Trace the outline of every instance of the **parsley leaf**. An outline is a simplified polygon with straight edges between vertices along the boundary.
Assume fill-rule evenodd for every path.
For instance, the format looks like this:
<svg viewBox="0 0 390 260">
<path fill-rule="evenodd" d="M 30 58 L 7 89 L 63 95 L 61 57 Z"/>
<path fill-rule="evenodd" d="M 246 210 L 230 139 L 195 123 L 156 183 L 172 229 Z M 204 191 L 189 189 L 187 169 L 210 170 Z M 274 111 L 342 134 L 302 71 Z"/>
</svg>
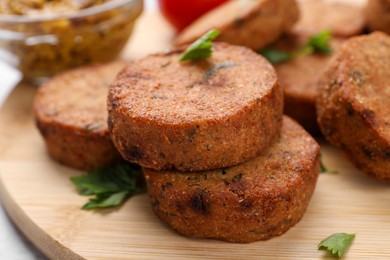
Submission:
<svg viewBox="0 0 390 260">
<path fill-rule="evenodd" d="M 273 64 L 279 64 L 295 58 L 306 56 L 315 53 L 321 53 L 323 54 L 330 53 L 332 50 L 330 46 L 329 41 L 331 37 L 331 31 L 325 31 L 312 36 L 307 40 L 304 46 L 294 51 L 289 52 L 271 48 L 267 48 L 259 51 L 258 53 L 262 55 Z"/>
<path fill-rule="evenodd" d="M 121 192 L 97 195 L 96 198 L 91 198 L 88 203 L 87 203 L 81 208 L 84 209 L 88 209 L 101 208 L 117 206 L 121 204 L 124 200 L 126 200 L 129 195 L 130 191 L 119 191 Z"/>
<path fill-rule="evenodd" d="M 212 45 L 211 41 L 217 37 L 220 33 L 220 31 L 216 29 L 212 29 L 202 36 L 188 47 L 184 53 L 182 55 L 179 60 L 179 61 L 192 60 L 198 60 L 205 59 L 211 57 L 212 51 Z"/>
<path fill-rule="evenodd" d="M 138 185 L 139 167 L 134 165 L 124 163 L 109 167 L 101 168 L 93 170 L 81 176 L 76 176 L 69 178 L 76 187 L 80 195 L 84 195 L 88 196 L 95 195 L 81 208 L 85 209 L 89 209 L 111 207 L 119 205 L 131 196 L 140 193 L 145 192 L 145 188 Z"/>
<path fill-rule="evenodd" d="M 326 250 L 332 254 L 332 255 L 341 259 L 344 255 L 347 249 L 348 249 L 352 242 L 355 237 L 355 234 L 337 233 L 336 233 L 321 241 L 317 248 L 320 250 Z"/>
<path fill-rule="evenodd" d="M 323 163 L 322 156 L 321 154 L 320 161 L 320 173 L 331 173 L 335 174 L 339 172 L 338 171 L 333 169 L 330 169 L 324 165 L 326 164 Z"/>
<path fill-rule="evenodd" d="M 312 47 L 314 52 L 323 53 L 329 53 L 332 51 L 330 46 L 329 41 L 331 37 L 331 32 L 329 31 L 324 31 L 322 32 L 317 34 L 310 37 L 307 42 L 306 45 Z"/>
<path fill-rule="evenodd" d="M 292 58 L 292 54 L 289 52 L 287 52 L 275 49 L 269 48 L 270 49 L 266 48 L 267 49 L 260 50 L 259 53 L 260 54 L 273 64 L 279 64 L 287 61 L 291 59 Z"/>
</svg>

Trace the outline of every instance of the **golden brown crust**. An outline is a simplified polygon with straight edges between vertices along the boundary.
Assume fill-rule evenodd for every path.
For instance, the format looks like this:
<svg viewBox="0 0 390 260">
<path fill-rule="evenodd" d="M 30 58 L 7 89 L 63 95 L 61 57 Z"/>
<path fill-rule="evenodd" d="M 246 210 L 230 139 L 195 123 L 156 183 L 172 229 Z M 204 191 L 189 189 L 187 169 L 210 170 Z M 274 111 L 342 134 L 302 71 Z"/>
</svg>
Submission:
<svg viewBox="0 0 390 260">
<path fill-rule="evenodd" d="M 176 46 L 183 44 L 192 42 L 211 29 L 219 29 L 221 33 L 217 40 L 227 42 L 232 44 L 241 45 L 257 50 L 262 48 L 273 42 L 284 32 L 288 31 L 298 19 L 299 15 L 298 8 L 295 0 L 252 0 L 250 1 L 229 1 L 206 14 L 194 22 L 180 33 L 174 42 Z"/>
<path fill-rule="evenodd" d="M 353 38 L 344 44 L 341 51 L 332 61 L 325 74 L 321 77 L 317 102 L 318 122 L 323 133 L 329 142 L 339 146 L 347 156 L 357 167 L 370 176 L 383 181 L 390 181 L 390 94 L 389 90 L 390 73 L 388 69 L 390 65 L 390 37 L 382 33 L 374 33 L 370 35 Z"/>
<path fill-rule="evenodd" d="M 300 57 L 276 66 L 275 67 L 278 77 L 283 88 L 285 97 L 284 102 L 284 113 L 295 119 L 308 131 L 314 135 L 319 135 L 320 131 L 317 122 L 315 103 L 317 84 L 318 79 L 329 61 L 335 52 L 330 55 L 323 55 L 319 54 Z M 318 0 L 298 0 L 301 17 L 298 22 L 293 28 L 291 33 L 287 34 L 274 45 L 276 48 L 289 51 L 294 51 L 302 46 L 310 36 L 320 33 L 326 30 L 330 30 L 333 36 L 340 37 L 348 37 L 362 33 L 365 26 L 365 20 L 361 8 L 359 7 L 343 3 L 331 3 Z M 340 38 L 332 38 L 331 43 L 332 49 L 337 52 L 343 40 Z"/>
<path fill-rule="evenodd" d="M 63 73 L 51 79 L 40 88 L 37 93 L 34 102 L 34 114 L 37 126 L 45 140 L 49 153 L 57 160 L 66 165 L 76 168 L 86 170 L 109 165 L 117 161 L 121 158 L 112 143 L 109 137 L 107 122 L 107 109 L 106 102 L 109 84 L 115 77 L 118 72 L 125 64 L 124 62 L 115 62 L 105 65 L 92 65 Z"/>
<path fill-rule="evenodd" d="M 199 238 L 211 238 L 234 242 L 246 243 L 261 240 L 265 240 L 284 233 L 301 219 L 308 205 L 314 190 L 319 171 L 319 145 L 299 125 L 285 116 L 281 137 L 264 153 L 252 160 L 229 168 L 196 173 L 172 171 L 159 171 L 143 168 L 153 209 L 158 216 L 180 233 L 187 236 Z"/>
<path fill-rule="evenodd" d="M 349 37 L 361 34 L 365 27 L 366 23 L 363 10 L 361 7 L 354 5 L 343 3 L 331 3 L 320 0 L 299 0 L 298 2 L 301 16 L 299 22 L 293 27 L 293 32 L 308 36 L 316 34 L 325 30 L 330 30 L 334 36 L 341 37 Z"/>
<path fill-rule="evenodd" d="M 368 25 L 369 26 L 371 30 L 375 31 L 377 30 L 385 32 L 390 35 L 390 0 L 369 0 L 366 8 L 365 13 Z"/>
<path fill-rule="evenodd" d="M 143 166 L 160 170 L 172 168 L 195 171 L 230 166 L 252 158 L 268 147 L 274 137 L 278 135 L 282 116 L 282 94 L 273 68 L 266 60 L 247 48 L 220 43 L 214 43 L 212 57 L 206 60 L 180 63 L 178 60 L 182 51 L 178 50 L 167 54 L 153 55 L 133 63 L 123 70 L 110 88 L 108 104 L 109 110 L 109 121 L 112 140 L 119 151 L 125 159 Z"/>
<path fill-rule="evenodd" d="M 317 81 L 330 60 L 337 52 L 341 45 L 342 40 L 334 38 L 330 42 L 332 50 L 332 53 L 328 54 L 314 54 L 296 58 L 281 64 L 275 65 L 276 72 L 284 93 L 284 113 L 298 121 L 305 129 L 313 135 L 319 135 L 320 133 L 316 118 L 315 103 L 317 88 Z M 288 34 L 281 39 L 275 46 L 274 48 L 291 51 L 295 51 L 303 47 L 308 38 L 304 36 L 296 34 Z"/>
</svg>

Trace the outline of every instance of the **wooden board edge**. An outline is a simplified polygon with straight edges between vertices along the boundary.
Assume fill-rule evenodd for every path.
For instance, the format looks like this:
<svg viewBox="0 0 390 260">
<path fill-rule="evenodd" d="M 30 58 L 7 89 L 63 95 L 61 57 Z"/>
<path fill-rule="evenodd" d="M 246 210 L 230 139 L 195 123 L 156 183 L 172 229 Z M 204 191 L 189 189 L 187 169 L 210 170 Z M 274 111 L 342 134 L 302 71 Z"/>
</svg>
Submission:
<svg viewBox="0 0 390 260">
<path fill-rule="evenodd" d="M 5 211 L 7 215 L 29 241 L 40 251 L 46 256 L 50 259 L 62 259 L 77 260 L 86 259 L 65 247 L 59 242 L 50 237 L 47 233 L 37 226 L 27 215 L 12 198 L 8 192 L 6 187 L 3 182 L 1 172 L 0 175 L 0 200 Z"/>
</svg>

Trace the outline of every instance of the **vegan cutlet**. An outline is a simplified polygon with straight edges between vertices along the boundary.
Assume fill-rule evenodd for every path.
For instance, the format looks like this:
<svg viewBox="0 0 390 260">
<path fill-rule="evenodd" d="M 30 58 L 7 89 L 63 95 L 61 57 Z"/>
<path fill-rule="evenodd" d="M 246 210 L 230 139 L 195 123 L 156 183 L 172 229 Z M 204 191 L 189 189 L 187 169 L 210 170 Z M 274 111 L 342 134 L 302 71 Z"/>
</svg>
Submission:
<svg viewBox="0 0 390 260">
<path fill-rule="evenodd" d="M 231 166 L 253 158 L 266 149 L 281 131 L 283 98 L 273 66 L 259 55 L 246 47 L 235 46 L 224 43 L 213 43 L 213 56 L 206 60 L 186 62 L 178 62 L 179 58 L 184 50 L 180 48 L 171 52 L 153 55 L 131 63 L 121 72 L 110 88 L 108 101 L 109 117 L 109 127 L 114 144 L 125 160 L 158 170 L 174 168 L 179 170 L 197 171 Z"/>
<path fill-rule="evenodd" d="M 253 0 L 249 1 L 229 1 L 210 11 L 195 21 L 181 32 L 177 37 L 175 41 L 176 46 L 193 42 L 202 35 L 211 29 L 219 29 L 222 33 L 217 37 L 217 41 L 222 41 L 237 45 L 242 45 L 250 48 L 254 50 L 258 50 L 274 42 L 280 36 L 291 28 L 298 19 L 299 15 L 297 4 L 295 0 Z"/>
<path fill-rule="evenodd" d="M 319 171 L 319 147 L 315 140 L 300 126 L 293 120 L 285 117 L 280 138 L 271 145 L 265 152 L 253 159 L 238 165 L 227 168 L 199 172 L 159 171 L 143 168 L 152 207 L 157 216 L 182 235 L 197 238 L 210 238 L 233 242 L 245 243 L 268 239 L 283 234 L 300 220 L 307 208 L 315 187 Z"/>
<path fill-rule="evenodd" d="M 45 140 L 48 151 L 59 162 L 68 166 L 84 170 L 89 170 L 98 167 L 108 166 L 120 160 L 121 158 L 111 141 L 109 135 L 107 123 L 107 102 L 108 86 L 120 70 L 126 63 L 119 61 L 102 65 L 92 65 L 62 73 L 54 77 L 47 82 L 38 90 L 35 98 L 33 107 L 35 120 L 40 132 Z"/>
<path fill-rule="evenodd" d="M 390 89 L 389 85 L 390 79 L 390 37 L 384 33 L 378 32 L 368 35 L 352 38 L 345 43 L 338 54 L 332 60 L 319 82 L 319 91 L 317 97 L 317 106 L 318 122 L 323 134 L 329 142 L 340 147 L 346 155 L 357 167 L 370 176 L 383 181 L 390 181 Z"/>
</svg>

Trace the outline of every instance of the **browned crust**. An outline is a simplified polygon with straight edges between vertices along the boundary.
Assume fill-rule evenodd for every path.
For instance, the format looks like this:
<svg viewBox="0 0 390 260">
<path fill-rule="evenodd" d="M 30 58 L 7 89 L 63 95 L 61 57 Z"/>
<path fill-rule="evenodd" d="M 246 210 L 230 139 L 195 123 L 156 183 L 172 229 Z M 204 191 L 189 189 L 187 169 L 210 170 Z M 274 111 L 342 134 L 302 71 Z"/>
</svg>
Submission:
<svg viewBox="0 0 390 260">
<path fill-rule="evenodd" d="M 384 181 L 390 181 L 390 126 L 389 107 L 390 94 L 386 90 L 390 77 L 388 70 L 390 58 L 390 38 L 383 33 L 375 33 L 368 36 L 357 37 L 348 41 L 343 47 L 341 53 L 334 58 L 327 70 L 320 80 L 317 101 L 318 122 L 322 132 L 329 142 L 340 147 L 349 159 L 360 169 L 371 177 Z"/>
<path fill-rule="evenodd" d="M 390 34 L 390 1 L 388 0 L 369 0 L 365 11 L 365 14 L 367 21 L 369 28 L 374 31 L 377 30 L 382 31 L 387 33 Z"/>
<path fill-rule="evenodd" d="M 321 133 L 317 122 L 317 118 L 315 106 L 315 96 L 311 97 L 306 97 L 298 94 L 298 95 L 284 91 L 284 113 L 298 121 L 311 135 L 315 136 L 319 136 Z"/>
<path fill-rule="evenodd" d="M 180 33 L 175 40 L 174 44 L 177 46 L 183 44 L 190 43 L 194 41 L 207 31 L 214 28 L 219 29 L 221 33 L 217 40 L 226 42 L 237 45 L 242 45 L 257 50 L 262 48 L 273 42 L 284 32 L 288 31 L 298 19 L 299 15 L 298 8 L 295 0 L 254 0 L 250 1 L 229 1 L 206 14 L 194 22 Z"/>
<path fill-rule="evenodd" d="M 45 141 L 48 151 L 52 157 L 62 164 L 78 169 L 85 170 L 89 170 L 114 164 L 116 162 L 120 161 L 121 157 L 113 145 L 109 137 L 108 132 L 93 133 L 74 127 L 53 123 L 44 122 L 38 119 L 37 118 L 36 123 L 38 128 Z"/>
<path fill-rule="evenodd" d="M 298 3 L 301 15 L 299 20 L 294 27 L 292 31 L 299 34 L 308 36 L 319 33 L 325 30 L 330 30 L 335 37 L 349 37 L 361 34 L 363 32 L 366 25 L 363 8 L 359 6 L 345 3 L 339 3 L 337 2 L 331 3 L 327 1 L 317 0 L 299 0 Z"/>
<path fill-rule="evenodd" d="M 180 64 L 178 60 L 181 51 L 151 56 L 134 63 L 121 73 L 110 89 L 108 104 L 109 110 L 109 122 L 112 140 L 118 150 L 126 160 L 146 167 L 160 170 L 172 168 L 194 171 L 230 166 L 250 159 L 267 148 L 280 131 L 283 104 L 281 90 L 277 82 L 276 75 L 271 65 L 258 55 L 247 48 L 229 45 L 224 43 L 215 43 L 212 58 L 203 61 Z M 205 72 L 226 61 L 236 64 L 232 67 L 221 69 L 208 78 L 204 78 Z"/>
<path fill-rule="evenodd" d="M 284 113 L 298 121 L 305 129 L 313 135 L 317 137 L 321 133 L 317 123 L 317 119 L 315 103 L 317 88 L 317 82 L 327 64 L 340 48 L 342 40 L 332 38 L 331 43 L 332 53 L 328 54 L 313 54 L 296 58 L 281 64 L 274 65 L 276 72 L 284 93 Z M 290 51 L 296 51 L 304 45 L 308 37 L 293 33 L 285 35 L 275 46 L 275 48 Z"/>
<path fill-rule="evenodd" d="M 115 77 L 116 73 L 126 64 L 123 62 L 115 62 L 104 65 L 92 65 L 62 73 L 56 76 L 43 85 L 38 91 L 35 98 L 33 107 L 35 120 L 38 128 L 45 141 L 48 150 L 51 156 L 62 164 L 78 169 L 87 170 L 110 165 L 121 160 L 121 156 L 116 150 L 109 136 L 107 124 L 106 99 L 108 89 L 108 85 Z"/>
<path fill-rule="evenodd" d="M 166 171 L 159 172 L 151 169 L 143 169 L 153 209 L 157 216 L 181 234 L 191 237 L 200 238 L 210 238 L 233 242 L 246 243 L 261 240 L 265 240 L 282 234 L 297 223 L 302 217 L 308 205 L 314 190 L 319 171 L 319 145 L 297 123 L 286 117 L 284 120 L 281 138 L 276 142 L 263 154 L 250 161 L 228 168 L 197 173 L 186 172 Z"/>
</svg>

